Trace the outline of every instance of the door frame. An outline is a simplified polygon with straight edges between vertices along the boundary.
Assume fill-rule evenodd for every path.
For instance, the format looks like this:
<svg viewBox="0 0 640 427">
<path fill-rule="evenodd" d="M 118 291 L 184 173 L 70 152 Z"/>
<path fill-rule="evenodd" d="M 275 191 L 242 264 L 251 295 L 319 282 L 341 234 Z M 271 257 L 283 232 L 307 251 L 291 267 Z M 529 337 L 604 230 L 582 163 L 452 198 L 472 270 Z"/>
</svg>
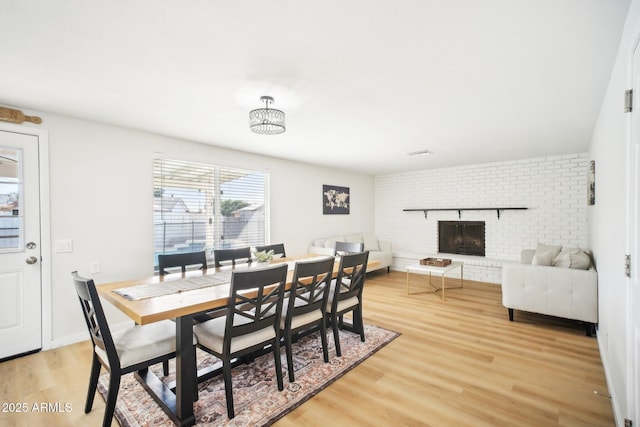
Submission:
<svg viewBox="0 0 640 427">
<path fill-rule="evenodd" d="M 39 181 L 40 229 L 41 279 L 41 320 L 42 350 L 47 350 L 53 348 L 52 296 L 51 285 L 52 281 L 51 260 L 51 227 L 50 222 L 49 151 L 48 131 L 26 125 L 22 125 L 0 122 L 0 131 L 5 131 L 38 137 Z"/>
<path fill-rule="evenodd" d="M 626 359 L 625 374 L 628 380 L 625 385 L 626 399 L 625 403 L 626 413 L 622 415 L 636 423 L 640 423 L 640 407 L 637 400 L 640 395 L 640 362 L 638 358 L 636 342 L 638 331 L 637 329 L 640 314 L 637 310 L 633 296 L 638 294 L 639 290 L 631 288 L 640 284 L 638 277 L 640 260 L 638 242 L 639 222 L 637 216 L 640 203 L 638 199 L 639 170 L 638 161 L 637 144 L 633 142 L 639 138 L 637 134 L 640 130 L 635 127 L 640 111 L 635 111 L 636 107 L 640 105 L 636 99 L 640 99 L 640 90 L 636 76 L 640 76 L 640 70 L 636 65 L 636 53 L 640 54 L 640 35 L 636 35 L 629 57 L 629 86 L 633 91 L 633 102 L 631 114 L 629 115 L 626 154 L 627 159 L 626 172 L 627 197 L 626 222 L 627 239 L 626 244 L 626 253 L 630 258 L 631 265 L 630 276 L 626 277 L 625 283 L 627 287 L 626 318 L 628 329 L 626 335 Z"/>
</svg>

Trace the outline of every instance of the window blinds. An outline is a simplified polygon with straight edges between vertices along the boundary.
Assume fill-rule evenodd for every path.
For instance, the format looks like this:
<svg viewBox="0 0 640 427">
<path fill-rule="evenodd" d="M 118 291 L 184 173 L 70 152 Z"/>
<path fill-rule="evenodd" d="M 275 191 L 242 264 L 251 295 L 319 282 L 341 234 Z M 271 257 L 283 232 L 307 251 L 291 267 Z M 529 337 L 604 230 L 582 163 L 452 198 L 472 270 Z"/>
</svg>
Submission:
<svg viewBox="0 0 640 427">
<path fill-rule="evenodd" d="M 154 207 L 154 250 L 157 267 L 157 255 L 173 253 L 232 248 L 261 245 L 265 244 L 268 227 L 268 201 L 267 192 L 268 174 L 263 172 L 243 170 L 185 161 L 156 158 L 153 167 Z"/>
</svg>

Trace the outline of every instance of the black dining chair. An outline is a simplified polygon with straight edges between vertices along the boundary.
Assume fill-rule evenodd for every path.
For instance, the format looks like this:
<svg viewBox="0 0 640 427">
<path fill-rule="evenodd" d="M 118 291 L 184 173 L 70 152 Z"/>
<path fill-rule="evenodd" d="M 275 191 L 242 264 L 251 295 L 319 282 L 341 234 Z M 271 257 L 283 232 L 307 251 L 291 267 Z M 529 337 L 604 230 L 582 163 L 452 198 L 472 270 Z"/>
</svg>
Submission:
<svg viewBox="0 0 640 427">
<path fill-rule="evenodd" d="M 329 362 L 327 339 L 326 335 L 327 331 L 324 309 L 327 303 L 335 259 L 330 257 L 322 260 L 303 262 L 296 262 L 291 286 L 283 308 L 280 326 L 286 349 L 289 381 L 294 383 L 294 372 L 292 352 L 292 344 L 293 338 L 296 333 L 314 328 L 320 328 L 324 362 Z"/>
<path fill-rule="evenodd" d="M 176 328 L 175 323 L 165 320 L 142 326 L 135 326 L 112 335 L 106 318 L 93 280 L 81 277 L 75 270 L 72 275 L 76 291 L 91 338 L 93 346 L 93 355 L 88 392 L 84 412 L 88 413 L 91 411 L 101 368 L 104 367 L 109 373 L 109 384 L 103 421 L 103 427 L 110 426 L 113 418 L 121 377 L 126 374 L 145 369 L 154 364 L 166 362 L 176 355 Z M 194 336 L 194 346 L 196 341 Z"/>
<path fill-rule="evenodd" d="M 222 360 L 228 416 L 231 420 L 235 416 L 231 377 L 232 360 L 255 352 L 270 345 L 273 351 L 278 388 L 281 392 L 284 388 L 281 368 L 279 324 L 280 320 L 287 273 L 287 264 L 261 269 L 250 269 L 232 272 L 227 312 L 225 316 L 194 325 L 194 333 L 198 340 L 199 347 Z"/>
<path fill-rule="evenodd" d="M 345 254 L 349 254 L 363 252 L 364 248 L 364 243 L 352 242 L 348 242 L 336 241 L 335 243 L 334 256 L 340 256 Z"/>
<path fill-rule="evenodd" d="M 281 255 L 282 258 L 286 257 L 286 255 L 285 248 L 283 243 L 279 243 L 281 244 L 276 244 L 260 246 L 256 246 L 256 251 L 259 252 L 263 252 L 261 251 L 267 252 L 270 250 L 274 250 L 274 255 Z"/>
<path fill-rule="evenodd" d="M 205 270 L 207 269 L 206 251 L 200 251 L 198 252 L 192 252 L 169 254 L 162 254 L 158 255 L 158 260 L 159 274 L 163 275 L 167 274 L 166 268 L 181 267 L 181 270 L 184 274 L 187 266 L 200 265 L 200 269 Z"/>
<path fill-rule="evenodd" d="M 159 275 L 163 276 L 171 272 L 167 269 L 180 267 L 182 273 L 185 273 L 188 266 L 200 266 L 199 269 L 206 272 L 207 268 L 207 260 L 205 251 L 200 251 L 196 252 L 192 252 L 169 254 L 162 254 L 158 255 L 158 265 Z M 202 313 L 194 315 L 194 321 L 199 322 L 209 320 L 212 316 L 214 312 Z M 168 376 L 168 364 L 164 364 L 164 374 Z"/>
<path fill-rule="evenodd" d="M 337 356 L 341 356 L 341 352 L 339 338 L 339 329 L 343 329 L 343 316 L 345 313 L 352 312 L 352 325 L 354 333 L 359 333 L 362 342 L 365 341 L 363 317 L 362 312 L 362 298 L 369 252 L 365 251 L 359 253 L 343 255 L 340 260 L 337 278 L 332 284 L 325 310 L 333 331 L 336 352 Z"/>
<path fill-rule="evenodd" d="M 215 267 L 220 267 L 225 264 L 229 264 L 234 265 L 239 261 L 247 262 L 251 262 L 251 254 L 250 247 L 242 247 L 244 248 L 228 249 L 220 249 L 214 250 L 214 257 Z"/>
</svg>

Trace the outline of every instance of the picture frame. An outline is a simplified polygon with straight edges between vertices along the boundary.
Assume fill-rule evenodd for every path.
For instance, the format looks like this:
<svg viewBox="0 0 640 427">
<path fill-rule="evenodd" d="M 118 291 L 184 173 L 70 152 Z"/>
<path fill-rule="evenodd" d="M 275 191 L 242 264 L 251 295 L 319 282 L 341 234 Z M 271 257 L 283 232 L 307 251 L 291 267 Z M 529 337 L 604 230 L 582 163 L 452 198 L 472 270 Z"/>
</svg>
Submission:
<svg viewBox="0 0 640 427">
<path fill-rule="evenodd" d="M 349 187 L 345 187 L 332 185 L 323 185 L 322 195 L 323 205 L 323 215 L 346 214 L 350 214 L 350 191 Z"/>
</svg>

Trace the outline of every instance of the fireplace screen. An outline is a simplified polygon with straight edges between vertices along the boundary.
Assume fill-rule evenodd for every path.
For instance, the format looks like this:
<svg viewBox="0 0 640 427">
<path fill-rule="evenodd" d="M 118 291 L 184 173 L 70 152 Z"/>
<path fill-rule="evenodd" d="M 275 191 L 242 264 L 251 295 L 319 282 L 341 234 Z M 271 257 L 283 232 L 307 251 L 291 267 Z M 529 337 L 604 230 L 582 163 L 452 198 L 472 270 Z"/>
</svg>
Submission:
<svg viewBox="0 0 640 427">
<path fill-rule="evenodd" d="M 439 252 L 444 253 L 470 255 L 485 256 L 485 223 L 482 221 L 439 221 Z"/>
</svg>

